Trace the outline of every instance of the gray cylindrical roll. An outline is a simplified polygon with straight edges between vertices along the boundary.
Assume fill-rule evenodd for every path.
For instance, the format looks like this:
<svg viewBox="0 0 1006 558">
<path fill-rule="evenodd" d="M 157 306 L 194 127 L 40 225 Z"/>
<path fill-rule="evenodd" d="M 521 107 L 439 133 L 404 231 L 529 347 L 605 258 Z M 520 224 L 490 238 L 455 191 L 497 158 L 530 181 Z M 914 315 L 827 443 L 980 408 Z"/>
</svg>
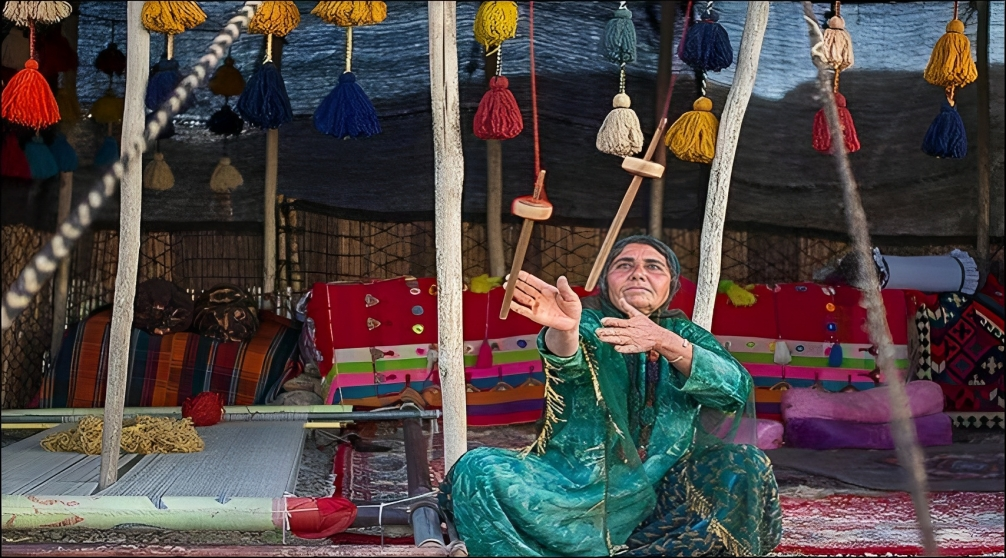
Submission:
<svg viewBox="0 0 1006 558">
<path fill-rule="evenodd" d="M 875 247 L 874 258 L 880 270 L 881 284 L 882 288 L 915 290 L 932 293 L 955 292 L 971 295 L 975 293 L 979 283 L 979 274 L 976 262 L 965 252 L 954 249 L 950 254 L 941 256 L 914 256 L 910 257 L 884 256 Z"/>
</svg>

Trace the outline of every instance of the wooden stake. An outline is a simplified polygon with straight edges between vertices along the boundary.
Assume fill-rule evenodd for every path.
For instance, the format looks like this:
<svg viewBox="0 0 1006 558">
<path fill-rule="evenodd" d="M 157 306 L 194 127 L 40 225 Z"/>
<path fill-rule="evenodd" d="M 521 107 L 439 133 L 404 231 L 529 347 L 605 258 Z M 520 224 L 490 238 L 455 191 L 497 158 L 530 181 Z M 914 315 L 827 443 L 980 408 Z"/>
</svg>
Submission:
<svg viewBox="0 0 1006 558">
<path fill-rule="evenodd" d="M 640 174 L 634 174 L 633 178 L 609 229 L 588 278 L 585 288 L 589 291 L 594 289 L 600 276 L 609 253 L 618 236 L 619 232 L 641 184 L 644 176 Z M 650 162 L 662 140 L 664 130 L 666 126 L 666 119 L 661 119 L 651 139 L 650 143 L 642 161 Z"/>
<path fill-rule="evenodd" d="M 516 247 L 514 256 L 500 313 L 500 319 L 507 319 L 518 276 L 523 264 L 531 237 L 535 219 L 525 217 Z M 540 170 L 531 200 L 540 201 L 544 185 L 545 170 Z M 549 207 L 549 216 L 551 212 Z"/>
<path fill-rule="evenodd" d="M 976 259 L 983 275 L 989 271 L 990 244 L 990 176 L 991 172 L 990 155 L 990 97 L 989 64 L 990 12 L 989 1 L 978 1 L 978 21 L 977 44 L 978 72 L 977 84 L 978 100 L 978 136 L 977 140 L 978 152 L 978 186 Z"/>
<path fill-rule="evenodd" d="M 128 160 L 120 186 L 121 199 L 118 266 L 116 277 L 112 319 L 110 327 L 107 383 L 105 399 L 102 447 L 98 489 L 103 490 L 116 482 L 121 438 L 122 416 L 129 365 L 129 354 L 139 256 L 142 189 L 142 157 Z M 137 142 L 143 142 L 145 123 L 144 95 L 149 72 L 149 34 L 141 23 L 142 2 L 127 3 L 127 62 L 126 85 L 121 144 L 123 155 Z"/>
<path fill-rule="evenodd" d="M 669 84 L 669 76 L 673 58 L 674 28 L 676 16 L 676 2 L 669 0 L 661 0 L 660 42 L 658 59 L 657 82 L 657 88 L 655 102 L 655 121 L 662 116 L 664 102 Z M 651 179 L 649 222 L 649 235 L 661 241 L 663 234 L 664 180 L 663 176 Z M 666 166 L 666 150 L 657 148 L 653 158 L 654 162 Z"/>
<path fill-rule="evenodd" d="M 435 222 L 438 293 L 439 364 L 442 392 L 445 469 L 449 471 L 454 464 L 467 450 L 467 426 L 462 313 L 461 203 L 464 173 L 464 163 L 461 139 L 456 32 L 456 2 L 450 1 L 428 1 L 430 70 L 435 166 Z"/>
<path fill-rule="evenodd" d="M 487 158 L 487 182 L 486 219 L 487 247 L 489 268 L 488 272 L 491 277 L 501 277 L 505 272 L 505 257 L 502 233 L 502 145 L 500 140 L 486 140 Z"/>
<path fill-rule="evenodd" d="M 270 295 L 274 293 L 276 288 L 277 256 L 276 198 L 277 194 L 279 137 L 277 129 L 268 129 L 266 139 L 266 153 L 264 185 L 263 254 L 263 308 L 270 309 L 275 307 Z M 283 40 L 272 41 L 272 35 L 266 35 L 266 41 L 271 44 L 272 61 L 279 69 L 281 61 Z"/>
<path fill-rule="evenodd" d="M 733 83 L 725 103 L 717 136 L 716 152 L 711 165 L 708 193 L 701 238 L 700 265 L 697 283 L 697 292 L 692 321 L 707 330 L 711 329 L 713 310 L 721 269 L 723 231 L 733 164 L 743 120 L 756 77 L 761 49 L 769 14 L 769 3 L 764 1 L 749 2 Z"/>
</svg>

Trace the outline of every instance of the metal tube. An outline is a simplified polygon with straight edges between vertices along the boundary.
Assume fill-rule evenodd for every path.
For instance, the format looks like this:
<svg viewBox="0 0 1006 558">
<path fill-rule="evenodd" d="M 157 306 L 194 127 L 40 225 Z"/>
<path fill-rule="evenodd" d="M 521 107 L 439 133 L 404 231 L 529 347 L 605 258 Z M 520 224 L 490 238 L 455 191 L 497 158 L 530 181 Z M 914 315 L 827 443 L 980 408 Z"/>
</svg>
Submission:
<svg viewBox="0 0 1006 558">
<path fill-rule="evenodd" d="M 166 556 L 194 557 L 246 557 L 250 558 L 269 557 L 309 558 L 314 557 L 367 556 L 448 556 L 446 550 L 441 547 L 412 548 L 403 546 L 351 545 L 162 545 L 139 546 L 132 544 L 115 545 L 111 544 L 20 543 L 4 543 L 3 548 L 3 557 L 40 557 L 57 556 L 86 558 L 95 557 Z"/>
<path fill-rule="evenodd" d="M 231 422 L 246 421 L 318 421 L 341 422 L 359 422 L 383 420 L 398 420 L 413 419 L 432 420 L 440 418 L 441 414 L 439 410 L 398 410 L 394 411 L 366 412 L 361 411 L 339 412 L 294 412 L 236 413 L 225 413 L 222 420 Z M 6 409 L 0 417 L 0 422 L 7 424 L 50 422 L 78 422 L 82 417 L 100 415 L 100 412 L 86 413 L 47 413 L 42 410 L 37 414 L 8 414 Z M 138 408 L 128 408 L 123 417 L 134 418 L 140 415 L 181 417 L 181 410 L 169 412 L 152 412 Z M 69 409 L 69 411 L 79 411 L 84 409 Z M 102 409 L 92 409 L 97 412 Z M 61 409 L 52 411 L 66 411 Z"/>
<path fill-rule="evenodd" d="M 425 438 L 420 420 L 414 419 L 406 419 L 403 425 L 404 431 L 407 474 L 408 493 L 410 497 L 423 495 L 432 492 L 432 488 L 429 477 L 430 471 Z M 439 514 L 436 510 L 424 506 L 416 508 L 411 515 L 411 522 L 413 529 L 415 543 L 417 547 L 428 546 L 443 546 L 443 535 L 441 530 Z"/>
</svg>

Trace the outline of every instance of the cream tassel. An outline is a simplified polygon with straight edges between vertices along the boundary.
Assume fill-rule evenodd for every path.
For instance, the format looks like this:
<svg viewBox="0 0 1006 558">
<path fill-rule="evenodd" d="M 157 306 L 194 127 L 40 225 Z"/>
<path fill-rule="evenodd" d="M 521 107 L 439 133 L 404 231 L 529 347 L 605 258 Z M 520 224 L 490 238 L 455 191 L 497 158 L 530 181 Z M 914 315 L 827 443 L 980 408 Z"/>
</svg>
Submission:
<svg viewBox="0 0 1006 558">
<path fill-rule="evenodd" d="M 170 189 L 174 186 L 174 176 L 169 166 L 164 160 L 163 154 L 158 152 L 154 154 L 154 158 L 146 167 L 143 172 L 143 187 L 153 190 L 162 191 Z"/>
<path fill-rule="evenodd" d="M 828 20 L 828 28 L 823 31 L 823 51 L 826 59 L 832 67 L 838 71 L 843 71 L 853 66 L 854 62 L 854 56 L 851 38 L 845 27 L 844 19 L 840 16 L 834 16 Z"/>
<path fill-rule="evenodd" d="M 221 193 L 227 193 L 231 192 L 243 184 L 243 177 L 236 168 L 232 165 L 229 157 L 222 157 L 212 174 L 210 181 L 210 187 L 214 192 Z"/>
<path fill-rule="evenodd" d="M 605 153 L 622 157 L 634 155 L 640 152 L 643 146 L 643 136 L 638 117 L 630 107 L 631 103 L 629 96 L 624 93 L 618 93 L 613 100 L 613 109 L 609 112 L 597 134 L 596 143 L 597 149 Z"/>
</svg>

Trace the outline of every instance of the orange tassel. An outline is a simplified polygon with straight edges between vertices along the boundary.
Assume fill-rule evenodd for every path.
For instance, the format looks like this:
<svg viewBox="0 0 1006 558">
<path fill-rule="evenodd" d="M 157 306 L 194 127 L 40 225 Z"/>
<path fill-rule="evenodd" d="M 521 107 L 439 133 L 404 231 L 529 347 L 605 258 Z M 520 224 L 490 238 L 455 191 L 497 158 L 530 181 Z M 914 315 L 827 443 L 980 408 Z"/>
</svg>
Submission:
<svg viewBox="0 0 1006 558">
<path fill-rule="evenodd" d="M 38 62 L 32 58 L 25 62 L 24 69 L 15 74 L 3 90 L 2 97 L 2 116 L 11 122 L 37 130 L 53 125 L 60 120 L 59 108 L 52 91 L 45 79 L 38 70 Z"/>
</svg>

